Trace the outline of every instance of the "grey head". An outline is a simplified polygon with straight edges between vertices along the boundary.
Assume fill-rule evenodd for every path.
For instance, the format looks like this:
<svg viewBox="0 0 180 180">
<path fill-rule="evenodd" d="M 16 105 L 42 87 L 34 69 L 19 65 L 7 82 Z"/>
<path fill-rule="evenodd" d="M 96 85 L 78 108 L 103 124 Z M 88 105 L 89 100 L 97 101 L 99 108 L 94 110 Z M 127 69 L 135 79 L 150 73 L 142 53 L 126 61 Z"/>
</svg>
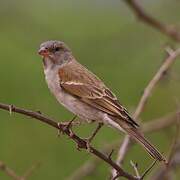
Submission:
<svg viewBox="0 0 180 180">
<path fill-rule="evenodd" d="M 61 65 L 65 63 L 70 61 L 72 58 L 70 49 L 68 48 L 64 42 L 55 40 L 52 40 L 44 42 L 40 45 L 38 52 L 43 58 L 43 62 L 45 67 L 48 66 Z"/>
</svg>

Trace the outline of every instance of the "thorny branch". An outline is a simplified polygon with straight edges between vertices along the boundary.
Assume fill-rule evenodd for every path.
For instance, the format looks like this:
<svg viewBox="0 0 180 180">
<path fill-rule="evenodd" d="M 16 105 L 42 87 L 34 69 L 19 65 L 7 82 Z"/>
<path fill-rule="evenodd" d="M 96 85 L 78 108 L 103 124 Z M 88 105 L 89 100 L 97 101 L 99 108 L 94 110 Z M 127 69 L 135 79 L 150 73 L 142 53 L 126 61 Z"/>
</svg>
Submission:
<svg viewBox="0 0 180 180">
<path fill-rule="evenodd" d="M 177 112 L 171 113 L 163 117 L 157 119 L 153 119 L 148 122 L 144 123 L 142 126 L 142 131 L 145 133 L 153 133 L 158 132 L 158 131 L 171 126 L 175 124 L 177 120 L 177 116 L 180 112 L 180 110 L 177 110 Z M 90 160 L 86 162 L 73 173 L 68 179 L 73 180 L 80 180 L 87 176 L 92 174 L 97 168 L 97 166 L 99 166 L 101 162 L 101 160 L 97 158 L 91 158 Z M 103 152 L 106 154 L 112 149 L 116 149 L 120 143 L 119 139 L 118 141 L 114 141 L 113 143 L 107 145 L 103 148 Z"/>
<path fill-rule="evenodd" d="M 69 128 L 67 128 L 67 125 L 57 123 L 57 122 L 50 118 L 38 112 L 33 112 L 35 111 L 28 110 L 13 106 L 14 105 L 9 105 L 1 103 L 0 104 L 0 109 L 3 109 L 7 111 L 14 112 L 28 116 L 47 124 L 59 130 L 64 134 L 66 134 L 69 138 L 75 142 L 76 142 L 78 148 L 81 149 L 85 149 L 89 148 L 89 152 L 99 158 L 104 161 L 116 170 L 120 176 L 126 177 L 128 179 L 133 180 L 137 180 L 139 179 L 126 172 L 111 159 L 107 156 L 99 151 L 93 147 L 89 145 L 90 146 L 87 146 L 87 142 L 83 139 L 78 136 Z"/>
<path fill-rule="evenodd" d="M 144 90 L 144 92 L 142 96 L 141 97 L 134 114 L 133 117 L 136 121 L 137 120 L 141 113 L 143 111 L 148 99 L 152 92 L 154 88 L 161 79 L 163 76 L 166 71 L 167 73 L 167 71 L 176 59 L 180 54 L 180 49 L 178 49 L 174 51 L 172 49 L 170 52 L 168 48 L 168 57 L 166 58 L 161 66 L 150 82 L 149 82 L 147 86 Z M 116 162 L 119 165 L 121 165 L 126 154 L 127 154 L 130 144 L 130 137 L 127 135 L 126 135 L 121 145 L 119 150 L 118 155 Z M 114 170 L 112 170 L 112 177 L 115 177 L 116 175 L 116 171 Z"/>
<path fill-rule="evenodd" d="M 145 11 L 141 5 L 139 1 L 140 0 L 124 0 L 124 1 L 132 10 L 137 17 L 138 18 L 143 22 L 158 30 L 169 37 L 176 41 L 180 42 L 180 31 L 179 31 L 172 25 L 167 25 L 159 21 L 146 12 Z"/>
<path fill-rule="evenodd" d="M 59 124 L 52 119 L 49 118 L 45 116 L 38 112 L 34 112 L 32 111 L 19 108 L 12 105 L 8 105 L 0 103 L 0 108 L 9 111 L 12 115 L 12 112 L 15 112 L 26 115 L 41 121 L 42 122 L 50 125 L 51 126 L 60 130 L 68 136 L 74 141 L 75 141 L 79 148 L 86 149 L 88 148 L 87 145 L 86 141 L 82 139 L 72 132 L 69 128 L 64 128 L 68 125 L 63 125 L 62 123 L 59 127 Z M 136 119 L 142 111 L 146 102 L 146 98 L 148 98 L 149 95 L 153 88 L 161 77 L 162 75 L 169 67 L 174 61 L 176 57 L 180 54 L 180 50 L 179 49 L 173 52 L 172 52 L 163 64 L 160 69 L 155 76 L 148 86 L 145 90 L 145 98 L 142 97 L 138 107 L 142 107 L 141 108 L 137 108 L 137 110 L 135 114 Z M 119 166 L 109 158 L 108 157 L 91 146 L 90 147 L 90 152 L 107 163 L 117 171 L 115 172 L 119 172 L 119 176 L 123 176 L 129 179 L 139 179 L 135 177 L 126 172 Z M 123 157 L 124 157 L 125 153 L 124 153 L 128 151 L 125 148 Z M 148 91 L 148 87 L 150 90 L 150 92 Z"/>
<path fill-rule="evenodd" d="M 25 175 L 20 176 L 16 174 L 14 170 L 13 170 L 3 162 L 1 160 L 0 162 L 0 170 L 4 172 L 7 176 L 11 177 L 13 180 L 26 180 L 30 175 L 31 177 L 32 172 L 39 167 L 39 163 L 35 164 L 29 169 L 23 174 Z"/>
</svg>

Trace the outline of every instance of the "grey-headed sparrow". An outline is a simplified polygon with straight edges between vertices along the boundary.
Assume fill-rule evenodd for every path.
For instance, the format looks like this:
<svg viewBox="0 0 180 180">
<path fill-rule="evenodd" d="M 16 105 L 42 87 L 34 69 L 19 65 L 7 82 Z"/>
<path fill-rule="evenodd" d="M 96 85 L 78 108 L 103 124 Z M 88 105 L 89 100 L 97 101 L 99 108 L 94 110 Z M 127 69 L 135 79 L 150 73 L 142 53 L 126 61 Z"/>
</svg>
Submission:
<svg viewBox="0 0 180 180">
<path fill-rule="evenodd" d="M 40 45 L 39 53 L 43 58 L 44 71 L 46 80 L 49 88 L 58 101 L 70 111 L 82 119 L 89 121 L 95 121 L 99 123 L 103 123 L 111 126 L 119 130 L 122 130 L 128 134 L 143 146 L 150 155 L 155 159 L 162 161 L 166 161 L 164 157 L 158 151 L 148 140 L 144 138 L 143 134 L 139 130 L 138 125 L 131 117 L 128 113 L 126 109 L 121 105 L 117 98 L 105 84 L 95 75 L 78 62 L 76 60 L 73 56 L 71 50 L 66 46 L 64 42 L 58 41 L 47 41 Z"/>
</svg>

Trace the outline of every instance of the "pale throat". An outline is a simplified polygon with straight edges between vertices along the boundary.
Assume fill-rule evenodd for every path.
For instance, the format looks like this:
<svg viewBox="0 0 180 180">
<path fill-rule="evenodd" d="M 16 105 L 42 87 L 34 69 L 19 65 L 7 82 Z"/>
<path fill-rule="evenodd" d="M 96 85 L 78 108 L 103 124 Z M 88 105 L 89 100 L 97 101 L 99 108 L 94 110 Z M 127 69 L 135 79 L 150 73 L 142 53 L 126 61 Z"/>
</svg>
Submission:
<svg viewBox="0 0 180 180">
<path fill-rule="evenodd" d="M 51 59 L 48 57 L 44 57 L 43 59 L 43 63 L 44 69 L 50 69 L 48 68 L 52 69 L 54 69 L 52 68 L 56 65 L 55 64 L 52 59 Z"/>
<path fill-rule="evenodd" d="M 59 78 L 58 73 L 60 66 L 61 65 L 55 64 L 49 59 L 44 59 L 44 70 L 45 78 L 47 82 L 49 89 L 50 87 L 51 92 L 55 93 L 54 94 L 54 95 L 58 94 L 58 91 L 60 87 L 59 82 L 60 84 L 60 76 Z"/>
</svg>

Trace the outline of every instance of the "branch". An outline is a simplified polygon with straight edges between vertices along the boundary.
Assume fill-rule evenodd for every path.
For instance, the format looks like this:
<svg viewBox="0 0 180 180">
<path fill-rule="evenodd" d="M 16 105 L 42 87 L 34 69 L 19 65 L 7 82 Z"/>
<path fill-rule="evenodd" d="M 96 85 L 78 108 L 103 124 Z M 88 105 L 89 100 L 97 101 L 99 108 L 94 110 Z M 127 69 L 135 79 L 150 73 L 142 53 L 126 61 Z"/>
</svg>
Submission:
<svg viewBox="0 0 180 180">
<path fill-rule="evenodd" d="M 41 114 L 41 113 L 28 110 L 13 106 L 14 105 L 9 105 L 0 103 L 0 109 L 3 109 L 7 111 L 14 112 L 28 116 L 40 121 L 53 127 L 59 130 L 65 134 L 72 140 L 77 143 L 78 148 L 85 149 L 89 148 L 89 152 L 99 158 L 104 161 L 116 170 L 120 176 L 126 177 L 128 179 L 132 180 L 136 180 L 139 179 L 135 177 L 126 172 L 111 159 L 107 156 L 102 153 L 91 146 L 87 147 L 87 145 L 86 141 L 79 137 L 74 133 L 73 133 L 71 129 L 67 128 L 62 124 L 58 123 L 52 119 L 48 117 Z"/>
<path fill-rule="evenodd" d="M 13 170 L 7 166 L 4 162 L 0 161 L 0 170 L 4 172 L 6 173 L 4 174 L 6 174 L 14 180 L 21 180 L 21 177 L 17 175 L 14 171 L 15 170 Z"/>
<path fill-rule="evenodd" d="M 76 170 L 74 171 L 72 175 L 67 178 L 67 179 L 74 180 L 80 180 L 85 178 L 83 177 L 86 177 L 91 174 L 96 170 L 98 165 L 102 162 L 99 158 L 95 157 L 87 161 L 81 166 Z M 117 148 L 120 142 L 119 140 L 117 141 L 112 142 L 114 143 L 109 144 L 109 143 L 102 148 L 102 152 L 108 155 L 111 150 Z"/>
<path fill-rule="evenodd" d="M 167 177 L 166 168 L 162 167 L 163 168 L 159 168 L 156 172 L 155 175 L 150 179 L 154 180 L 160 180 L 165 179 L 166 175 Z M 180 152 L 177 152 L 174 156 L 172 161 L 171 164 L 170 169 L 172 172 L 172 170 L 180 167 Z"/>
<path fill-rule="evenodd" d="M 176 170 L 175 169 L 180 167 L 180 142 L 179 142 L 175 150 L 175 152 L 172 157 L 171 161 L 168 167 L 168 174 L 167 172 L 167 168 L 165 167 L 164 166 L 159 168 L 155 173 L 151 179 L 154 180 L 159 180 L 166 179 L 166 178 L 172 170 Z"/>
<path fill-rule="evenodd" d="M 142 125 L 142 131 L 145 133 L 159 132 L 158 131 L 171 126 L 172 125 L 174 125 L 177 120 L 177 114 L 179 114 L 180 112 L 180 110 L 175 111 L 177 112 L 172 113 L 160 118 L 151 120 Z M 96 158 L 93 158 L 87 161 L 72 174 L 68 179 L 75 180 L 80 180 L 86 177 L 94 172 L 100 164 L 101 163 L 100 159 Z M 116 141 L 110 144 L 109 144 L 103 148 L 103 152 L 107 154 L 111 149 L 116 149 L 120 143 L 120 141 Z"/>
<path fill-rule="evenodd" d="M 136 175 L 136 177 L 141 178 L 140 174 L 138 170 L 138 164 L 133 162 L 134 161 L 130 161 L 130 163 L 133 168 Z"/>
<path fill-rule="evenodd" d="M 154 88 L 161 79 L 163 76 L 166 71 L 167 73 L 167 71 L 174 62 L 176 59 L 180 54 L 180 49 L 178 49 L 174 51 L 172 49 L 172 51 L 168 53 L 168 57 L 166 58 L 161 66 L 150 82 L 149 82 L 147 86 L 144 90 L 144 92 L 139 102 L 135 112 L 133 116 L 135 120 L 136 119 L 137 120 L 142 111 L 143 111 L 148 99 L 152 92 Z"/>
<path fill-rule="evenodd" d="M 140 4 L 138 0 L 124 0 L 124 1 L 132 10 L 137 17 L 143 22 L 158 30 L 169 37 L 176 41 L 180 42 L 180 33 L 174 26 L 170 25 L 168 25 L 164 24 L 153 17 L 144 11 L 143 7 Z"/>
<path fill-rule="evenodd" d="M 40 164 L 38 163 L 34 165 L 23 174 L 25 175 L 19 176 L 17 175 L 14 170 L 13 170 L 7 166 L 4 162 L 0 161 L 0 169 L 2 172 L 3 170 L 5 174 L 10 177 L 14 180 L 26 180 L 30 175 L 31 177 L 32 172 L 39 167 Z"/>
<path fill-rule="evenodd" d="M 21 176 L 21 180 L 25 180 L 29 177 L 31 176 L 31 175 L 34 171 L 35 170 L 38 168 L 39 168 L 40 164 L 40 162 L 33 164 L 29 169 L 25 171 L 25 173 Z"/>
<path fill-rule="evenodd" d="M 141 179 L 145 179 L 144 178 L 150 171 L 154 166 L 156 164 L 157 160 L 154 160 L 154 161 L 145 171 L 141 177 Z"/>
<path fill-rule="evenodd" d="M 163 76 L 164 74 L 170 67 L 176 59 L 180 54 L 180 49 L 178 49 L 174 51 L 173 50 L 169 51 L 168 56 L 164 61 L 163 63 L 157 72 L 144 90 L 144 92 L 138 104 L 135 112 L 133 116 L 134 119 L 137 120 L 141 113 L 143 111 L 148 99 L 152 92 L 154 88 Z M 116 162 L 119 165 L 121 165 L 125 156 L 128 151 L 130 144 L 130 136 L 128 135 L 126 135 L 121 145 L 119 150 L 118 155 Z M 112 170 L 112 177 L 115 177 L 116 175 L 116 171 Z"/>
<path fill-rule="evenodd" d="M 166 178 L 169 174 L 166 173 L 166 168 L 159 168 L 156 172 L 156 174 L 150 179 L 155 180 L 159 180 L 166 179 Z M 175 169 L 180 167 L 180 152 L 176 153 L 171 164 L 170 169 L 171 171 Z"/>
<path fill-rule="evenodd" d="M 177 110 L 177 112 L 171 113 L 163 117 L 156 119 L 150 121 L 143 124 L 142 127 L 142 131 L 145 133 L 149 133 L 156 132 L 163 129 L 168 127 L 176 123 L 177 119 L 177 116 L 180 112 L 180 110 Z"/>
</svg>

